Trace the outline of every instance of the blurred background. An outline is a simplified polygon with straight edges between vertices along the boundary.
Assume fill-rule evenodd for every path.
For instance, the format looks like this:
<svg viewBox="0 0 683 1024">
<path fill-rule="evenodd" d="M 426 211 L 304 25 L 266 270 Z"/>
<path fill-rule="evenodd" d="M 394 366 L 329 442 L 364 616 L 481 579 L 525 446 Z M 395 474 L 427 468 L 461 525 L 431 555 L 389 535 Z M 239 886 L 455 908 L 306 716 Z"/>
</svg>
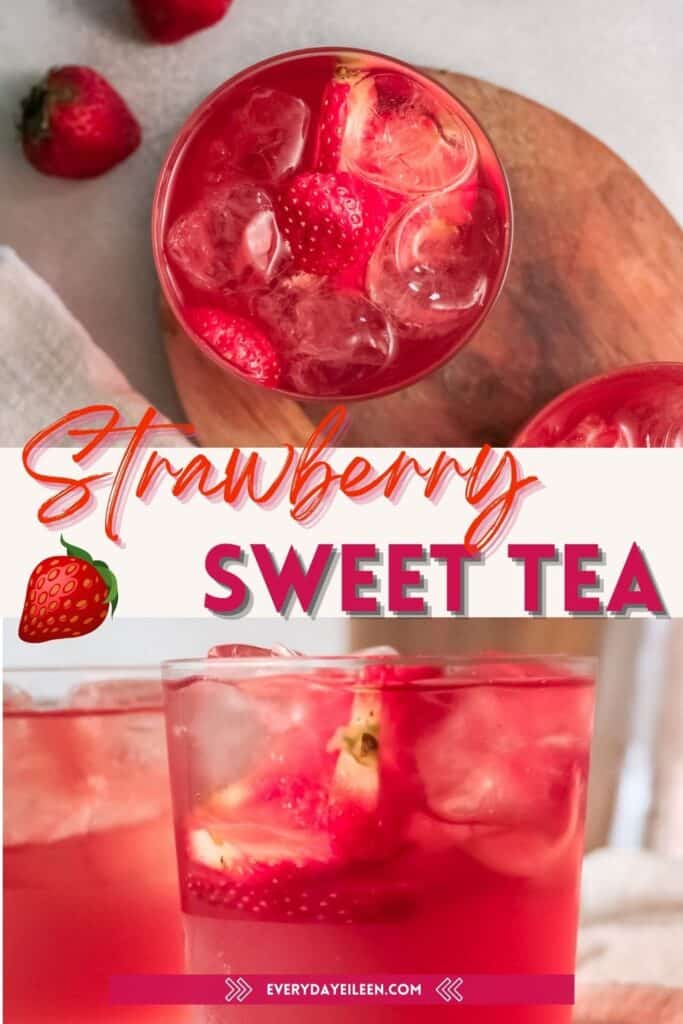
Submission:
<svg viewBox="0 0 683 1024">
<path fill-rule="evenodd" d="M 452 620 L 440 619 L 294 620 L 250 620 L 238 623 L 207 620 L 118 619 L 75 643 L 59 644 L 60 667 L 83 666 L 153 665 L 167 658 L 201 657 L 217 643 L 241 643 L 267 647 L 278 643 L 307 654 L 339 654 L 363 647 L 390 644 L 404 653 L 436 654 L 493 650 L 515 653 L 594 655 L 599 659 L 596 723 L 592 759 L 587 838 L 588 850 L 607 845 L 626 849 L 645 848 L 672 856 L 683 856 L 683 621 L 637 619 L 620 621 L 513 619 Z M 56 656 L 51 645 L 28 645 L 17 639 L 17 621 L 4 621 L 4 668 L 53 667 Z"/>
<path fill-rule="evenodd" d="M 184 118 L 209 91 L 241 69 L 278 51 L 328 44 L 381 50 L 415 64 L 464 72 L 515 90 L 569 117 L 602 140 L 638 172 L 679 221 L 683 221 L 683 177 L 680 173 L 680 41 L 683 36 L 683 5 L 677 0 L 661 0 L 648 6 L 639 0 L 577 0 L 572 4 L 548 4 L 540 0 L 478 0 L 421 0 L 420 4 L 387 0 L 288 0 L 284 18 L 282 0 L 236 0 L 222 23 L 168 48 L 145 41 L 126 0 L 7 0 L 0 7 L 0 244 L 6 244 L 51 285 L 92 337 L 114 360 L 134 386 L 168 415 L 179 412 L 161 341 L 157 312 L 158 296 L 149 243 L 149 215 L 153 188 L 165 150 Z M 122 93 L 142 122 L 145 144 L 131 159 L 101 179 L 76 183 L 45 178 L 26 167 L 13 128 L 21 96 L 52 64 L 89 64 L 105 75 Z"/>
</svg>

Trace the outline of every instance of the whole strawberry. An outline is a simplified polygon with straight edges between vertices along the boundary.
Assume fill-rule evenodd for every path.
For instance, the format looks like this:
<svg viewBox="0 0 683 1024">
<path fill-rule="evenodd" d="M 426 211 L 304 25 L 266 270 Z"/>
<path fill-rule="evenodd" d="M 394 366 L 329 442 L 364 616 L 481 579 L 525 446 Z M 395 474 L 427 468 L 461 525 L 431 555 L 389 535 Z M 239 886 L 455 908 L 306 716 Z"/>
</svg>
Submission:
<svg viewBox="0 0 683 1024">
<path fill-rule="evenodd" d="M 139 146 L 141 139 L 140 126 L 123 99 L 101 75 L 88 67 L 66 66 L 51 69 L 43 81 L 33 87 L 22 103 L 20 129 L 24 152 L 30 163 L 44 174 L 68 178 L 89 178 L 102 174 L 126 158 Z"/>
<path fill-rule="evenodd" d="M 222 19 L 231 4 L 232 0 L 132 0 L 132 4 L 147 34 L 156 42 L 167 44 L 175 42 L 191 34 L 206 28 Z"/>
<path fill-rule="evenodd" d="M 19 628 L 19 637 L 27 643 L 38 643 L 56 639 L 73 638 L 85 635 L 99 627 L 106 617 L 111 607 L 112 615 L 118 602 L 118 588 L 115 576 L 104 562 L 93 560 L 88 552 L 69 544 L 60 537 L 67 554 L 45 559 L 40 562 L 30 576 Z"/>
<path fill-rule="evenodd" d="M 333 274 L 353 264 L 365 263 L 386 223 L 387 207 L 383 195 L 376 189 L 365 184 L 348 172 L 332 173 L 303 173 L 296 176 L 284 186 L 279 196 L 277 214 L 281 229 L 291 248 L 295 264 L 298 269 L 318 275 Z"/>
<path fill-rule="evenodd" d="M 202 307 L 192 309 L 186 314 L 189 324 L 219 356 L 245 375 L 266 386 L 276 386 L 280 379 L 281 369 L 279 360 L 275 350 L 268 338 L 254 323 L 245 317 L 215 307 Z"/>
</svg>

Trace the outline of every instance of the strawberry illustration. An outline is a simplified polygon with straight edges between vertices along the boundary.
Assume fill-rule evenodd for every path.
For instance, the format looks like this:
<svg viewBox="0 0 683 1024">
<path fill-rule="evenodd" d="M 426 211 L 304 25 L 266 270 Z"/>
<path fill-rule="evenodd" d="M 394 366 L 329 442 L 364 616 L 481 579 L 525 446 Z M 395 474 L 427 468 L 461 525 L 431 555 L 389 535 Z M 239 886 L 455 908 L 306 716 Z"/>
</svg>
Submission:
<svg viewBox="0 0 683 1024">
<path fill-rule="evenodd" d="M 132 4 L 146 33 L 156 42 L 167 44 L 175 42 L 191 34 L 211 26 L 223 18 L 231 4 L 232 0 L 132 0 Z"/>
<path fill-rule="evenodd" d="M 19 637 L 27 643 L 38 643 L 56 639 L 73 638 L 85 635 L 97 629 L 105 619 L 110 608 L 113 615 L 118 602 L 118 588 L 115 576 L 104 562 L 93 560 L 89 553 L 60 539 L 68 554 L 44 559 L 34 569 L 29 580 L 19 628 Z"/>
<path fill-rule="evenodd" d="M 276 386 L 280 380 L 281 367 L 276 351 L 267 337 L 253 322 L 242 316 L 213 307 L 199 307 L 188 311 L 187 318 L 191 326 L 218 355 L 244 374 L 265 386 Z"/>
<path fill-rule="evenodd" d="M 19 126 L 25 155 L 31 164 L 44 174 L 69 178 L 89 178 L 102 174 L 127 157 L 139 146 L 141 138 L 140 126 L 123 99 L 104 78 L 91 68 L 78 66 L 65 66 L 51 69 L 43 80 L 33 88 L 23 101 Z"/>
<path fill-rule="evenodd" d="M 285 185 L 279 196 L 278 220 L 282 231 L 290 244 L 297 269 L 320 275 L 335 273 L 351 265 L 366 262 L 386 222 L 387 210 L 385 199 L 379 190 L 367 185 L 349 173 L 316 173 L 300 173 Z"/>
</svg>

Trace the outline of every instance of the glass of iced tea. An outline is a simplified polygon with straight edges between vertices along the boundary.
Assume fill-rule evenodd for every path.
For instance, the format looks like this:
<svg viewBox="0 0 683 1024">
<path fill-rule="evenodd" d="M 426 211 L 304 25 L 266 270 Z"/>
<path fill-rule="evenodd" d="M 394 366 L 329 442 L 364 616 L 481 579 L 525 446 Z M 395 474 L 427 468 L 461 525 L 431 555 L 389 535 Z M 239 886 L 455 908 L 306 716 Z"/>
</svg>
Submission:
<svg viewBox="0 0 683 1024">
<path fill-rule="evenodd" d="M 222 367 L 250 380 L 302 398 L 370 398 L 406 386 L 447 361 L 478 329 L 502 287 L 511 246 L 511 203 L 504 172 L 489 139 L 473 115 L 450 92 L 415 69 L 388 57 L 354 50 L 314 49 L 276 56 L 238 74 L 209 95 L 181 129 L 162 169 L 153 210 L 153 242 L 156 265 L 167 302 L 188 335 Z"/>
<path fill-rule="evenodd" d="M 521 447 L 590 447 L 613 448 L 683 447 L 683 363 L 662 362 L 633 365 L 583 382 L 557 396 L 528 422 L 512 444 Z"/>
<path fill-rule="evenodd" d="M 159 669 L 62 669 L 4 670 L 4 1020 L 9 1024 L 35 1024 L 48 1020 L 56 1024 L 147 1022 L 154 1024 L 179 1024 L 187 1019 L 188 1010 L 159 1007 L 129 1008 L 109 1006 L 109 977 L 115 974 L 182 971 L 183 954 Z"/>
<path fill-rule="evenodd" d="M 337 658 L 235 657 L 165 664 L 167 725 L 181 891 L 190 973 L 205 975 L 452 975 L 573 975 L 593 699 L 593 665 L 590 659 L 485 657 L 458 658 L 344 657 Z M 365 1020 L 368 1024 L 426 1019 L 434 1008 L 400 1007 L 367 1002 L 360 1006 L 205 1007 L 205 1024 L 236 1020 L 273 1019 L 284 1022 Z M 571 1005 L 505 1007 L 505 1024 L 570 1024 Z M 501 1008 L 459 1006 L 458 1018 L 476 1024 L 500 1024 Z"/>
</svg>

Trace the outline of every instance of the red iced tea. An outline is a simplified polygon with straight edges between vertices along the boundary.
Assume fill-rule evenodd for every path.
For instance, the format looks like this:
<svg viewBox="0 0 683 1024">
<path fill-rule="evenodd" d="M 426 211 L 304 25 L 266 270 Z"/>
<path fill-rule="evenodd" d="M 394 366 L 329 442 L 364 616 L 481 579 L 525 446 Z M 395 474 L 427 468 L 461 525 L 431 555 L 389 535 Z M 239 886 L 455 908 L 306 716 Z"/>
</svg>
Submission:
<svg viewBox="0 0 683 1024">
<path fill-rule="evenodd" d="M 650 363 L 628 367 L 582 383 L 560 395 L 539 412 L 521 431 L 513 444 L 522 447 L 600 447 L 604 448 L 683 447 L 683 363 Z"/>
<path fill-rule="evenodd" d="M 574 971 L 579 882 L 593 698 L 590 664 L 554 659 L 514 661 L 491 658 L 424 661 L 332 659 L 290 661 L 239 659 L 167 666 L 167 720 L 181 886 L 190 970 L 196 973 L 357 975 L 404 974 L 570 974 Z M 369 1024 L 426 1019 L 434 1008 L 384 1006 L 367 1002 L 360 1007 L 205 1007 L 203 1022 L 274 1020 L 285 1022 L 364 1019 Z M 460 1007 L 459 1020 L 490 1024 L 569 1024 L 570 1006 Z"/>
<path fill-rule="evenodd" d="M 112 974 L 181 971 L 183 959 L 164 734 L 158 687 L 131 681 L 81 686 L 65 698 L 47 704 L 31 699 L 31 679 L 76 674 L 45 671 L 6 673 L 23 690 L 6 689 L 4 711 L 4 1020 L 9 1024 L 75 1024 L 79 1022 L 177 1024 L 189 1020 L 188 1011 L 180 1008 L 129 1008 L 109 1006 L 108 979 Z"/>
<path fill-rule="evenodd" d="M 446 360 L 480 325 L 502 285 L 510 249 L 511 211 L 505 177 L 490 142 L 471 114 L 446 90 L 409 67 L 382 56 L 354 51 L 313 50 L 277 57 L 245 71 L 212 93 L 184 127 L 169 154 L 157 191 L 153 229 L 156 263 L 167 299 L 188 333 L 218 362 L 249 379 L 300 396 L 360 397 L 379 394 L 408 384 Z"/>
</svg>

